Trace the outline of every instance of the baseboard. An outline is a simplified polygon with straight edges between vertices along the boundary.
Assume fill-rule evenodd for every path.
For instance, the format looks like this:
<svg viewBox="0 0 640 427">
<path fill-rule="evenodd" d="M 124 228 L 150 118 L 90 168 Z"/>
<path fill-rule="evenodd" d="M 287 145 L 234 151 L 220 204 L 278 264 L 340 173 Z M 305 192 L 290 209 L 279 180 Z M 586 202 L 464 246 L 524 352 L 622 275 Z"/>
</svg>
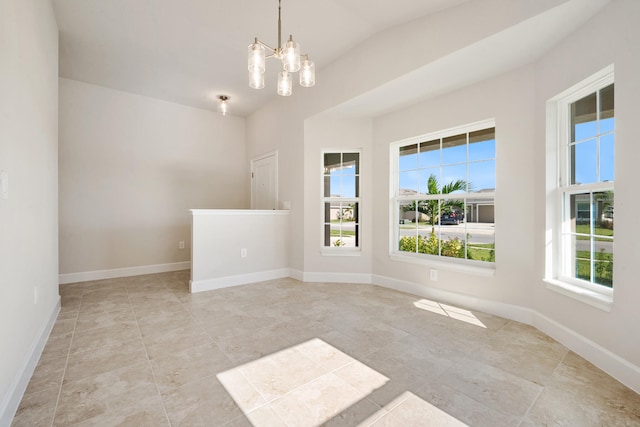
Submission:
<svg viewBox="0 0 640 427">
<path fill-rule="evenodd" d="M 342 273 L 320 272 L 306 272 L 302 274 L 303 282 L 319 282 L 342 283 L 351 283 L 368 284 L 372 283 L 372 275 L 365 273 Z"/>
<path fill-rule="evenodd" d="M 22 365 L 9 388 L 6 394 L 0 402 L 0 426 L 10 426 L 38 362 L 61 308 L 61 301 L 59 296 L 51 314 L 40 330 L 29 350 Z"/>
<path fill-rule="evenodd" d="M 92 271 L 63 274 L 59 274 L 59 283 L 64 284 L 88 281 L 110 279 L 115 278 L 167 272 L 185 270 L 191 268 L 191 261 L 141 266 Z"/>
<path fill-rule="evenodd" d="M 636 392 L 640 394 L 640 368 L 623 358 L 552 319 L 536 311 L 532 325 L 538 329 L 564 345 L 577 354 L 587 360 Z"/>
<path fill-rule="evenodd" d="M 190 281 L 190 292 L 194 293 L 240 285 L 287 277 L 291 276 L 288 268 L 280 269 L 251 273 L 195 281 Z"/>
<path fill-rule="evenodd" d="M 472 309 L 506 318 L 528 324 L 532 324 L 534 316 L 534 311 L 530 309 L 510 304 L 503 303 L 429 287 L 428 286 L 378 275 L 373 275 L 373 283 L 389 288 L 404 292 L 410 293 L 453 305 L 459 305 L 465 308 Z"/>
<path fill-rule="evenodd" d="M 290 268 L 289 271 L 289 277 L 300 281 L 304 281 L 304 272 L 303 272 L 299 270 Z"/>
<path fill-rule="evenodd" d="M 636 392 L 640 394 L 640 368 L 603 347 L 552 319 L 534 310 L 522 307 L 455 293 L 443 290 L 431 288 L 416 283 L 404 281 L 383 276 L 373 275 L 373 283 L 389 288 L 464 307 L 503 317 L 533 326 L 551 337 L 590 362 Z"/>
</svg>

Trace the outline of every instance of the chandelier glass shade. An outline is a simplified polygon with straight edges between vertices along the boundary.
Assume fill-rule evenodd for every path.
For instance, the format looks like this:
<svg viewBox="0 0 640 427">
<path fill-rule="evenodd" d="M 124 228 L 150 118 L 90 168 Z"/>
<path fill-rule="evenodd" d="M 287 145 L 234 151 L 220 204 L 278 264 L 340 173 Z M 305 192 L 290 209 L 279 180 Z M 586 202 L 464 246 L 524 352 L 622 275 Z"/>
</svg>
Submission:
<svg viewBox="0 0 640 427">
<path fill-rule="evenodd" d="M 299 82 L 302 87 L 312 87 L 315 83 L 315 65 L 306 54 L 301 58 L 299 44 L 293 40 L 291 34 L 283 47 L 282 45 L 281 30 L 281 0 L 278 0 L 278 44 L 276 48 L 271 47 L 262 42 L 256 37 L 253 43 L 248 46 L 248 57 L 249 87 L 256 89 L 262 89 L 265 85 L 264 75 L 266 70 L 266 59 L 271 58 L 275 58 L 280 59 L 283 65 L 282 71 L 278 75 L 277 93 L 282 96 L 288 96 L 292 94 L 293 80 L 292 73 L 299 72 Z"/>
</svg>

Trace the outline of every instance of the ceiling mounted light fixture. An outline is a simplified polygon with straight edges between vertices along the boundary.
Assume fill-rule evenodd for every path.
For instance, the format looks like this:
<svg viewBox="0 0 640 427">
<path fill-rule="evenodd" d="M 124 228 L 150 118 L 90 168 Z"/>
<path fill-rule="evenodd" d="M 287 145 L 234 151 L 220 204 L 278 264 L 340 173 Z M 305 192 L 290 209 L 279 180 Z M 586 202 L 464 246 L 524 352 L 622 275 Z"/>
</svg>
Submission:
<svg viewBox="0 0 640 427">
<path fill-rule="evenodd" d="M 301 57 L 299 45 L 293 39 L 291 35 L 284 46 L 282 46 L 281 29 L 281 0 L 278 0 L 278 44 L 276 48 L 271 47 L 262 42 L 256 37 L 254 43 L 248 46 L 248 60 L 249 82 L 250 87 L 257 89 L 263 89 L 265 84 L 264 76 L 267 58 L 276 58 L 281 60 L 283 64 L 283 68 L 278 77 L 277 93 L 282 96 L 291 96 L 293 83 L 291 74 L 300 71 L 299 80 L 300 85 L 304 87 L 312 87 L 315 83 L 315 66 L 306 54 Z M 268 49 L 270 55 L 265 55 Z"/>
<path fill-rule="evenodd" d="M 225 95 L 220 95 L 216 98 L 218 98 L 218 111 L 222 116 L 226 116 L 228 113 L 229 108 L 228 107 L 228 103 L 229 97 Z"/>
</svg>

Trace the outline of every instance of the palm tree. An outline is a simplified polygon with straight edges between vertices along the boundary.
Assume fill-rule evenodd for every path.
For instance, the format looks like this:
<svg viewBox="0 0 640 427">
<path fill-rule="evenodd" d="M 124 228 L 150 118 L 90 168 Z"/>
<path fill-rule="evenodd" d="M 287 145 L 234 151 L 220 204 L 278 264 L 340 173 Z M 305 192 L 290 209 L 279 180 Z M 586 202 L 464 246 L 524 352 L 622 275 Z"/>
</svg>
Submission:
<svg viewBox="0 0 640 427">
<path fill-rule="evenodd" d="M 432 233 L 434 233 L 436 220 L 441 213 L 449 213 L 455 210 L 464 211 L 464 200 L 430 200 L 418 201 L 417 210 L 415 201 L 405 209 L 408 211 L 417 211 L 427 216 L 429 222 L 432 226 Z M 472 186 L 464 180 L 459 180 L 453 181 L 445 185 L 441 188 L 435 175 L 431 174 L 427 181 L 427 190 L 429 195 L 446 194 L 452 193 L 456 191 L 468 191 Z"/>
</svg>

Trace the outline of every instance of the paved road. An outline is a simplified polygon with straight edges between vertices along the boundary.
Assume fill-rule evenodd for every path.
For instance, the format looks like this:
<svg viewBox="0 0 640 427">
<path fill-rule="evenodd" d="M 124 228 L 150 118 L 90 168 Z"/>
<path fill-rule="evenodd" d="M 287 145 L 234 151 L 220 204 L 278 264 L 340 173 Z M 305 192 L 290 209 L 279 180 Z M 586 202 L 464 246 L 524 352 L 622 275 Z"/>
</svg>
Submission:
<svg viewBox="0 0 640 427">
<path fill-rule="evenodd" d="M 494 239 L 495 231 L 494 224 L 476 223 L 465 223 L 457 225 L 443 225 L 439 228 L 436 224 L 435 230 L 436 234 L 442 239 L 448 240 L 456 238 L 463 240 L 467 234 L 470 244 L 489 244 L 494 243 Z M 414 227 L 409 229 L 410 225 L 404 226 L 400 225 L 400 236 L 415 236 L 416 231 Z M 432 230 L 432 226 L 419 226 L 418 233 L 423 236 L 429 236 Z"/>
</svg>

